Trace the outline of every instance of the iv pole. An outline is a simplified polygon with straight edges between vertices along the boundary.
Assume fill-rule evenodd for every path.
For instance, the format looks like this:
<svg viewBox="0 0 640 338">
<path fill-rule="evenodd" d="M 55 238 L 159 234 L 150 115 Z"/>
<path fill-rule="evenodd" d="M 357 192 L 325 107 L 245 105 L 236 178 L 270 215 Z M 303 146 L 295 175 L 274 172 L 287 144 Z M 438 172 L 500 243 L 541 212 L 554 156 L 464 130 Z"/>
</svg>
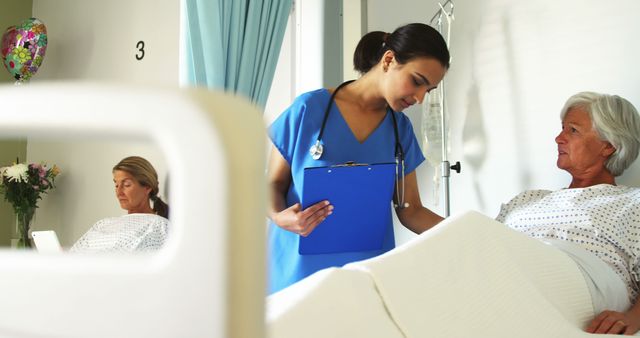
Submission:
<svg viewBox="0 0 640 338">
<path fill-rule="evenodd" d="M 440 85 L 442 89 L 442 94 L 438 103 L 442 107 L 441 124 L 441 134 L 442 158 L 441 167 L 443 184 L 444 214 L 444 218 L 449 217 L 450 213 L 449 179 L 451 170 L 452 169 L 458 173 L 461 171 L 461 165 L 458 160 L 455 165 L 450 165 L 447 154 L 448 150 L 446 131 L 446 116 L 445 83 L 444 78 Z M 448 48 L 449 47 L 451 22 L 454 18 L 453 14 L 454 8 L 454 4 L 452 0 L 447 0 L 444 4 L 438 3 L 440 8 L 430 20 L 430 24 L 440 32 L 445 39 Z M 443 32 L 443 15 L 447 21 L 447 25 L 446 36 Z M 449 6 L 449 12 L 444 8 Z"/>
</svg>

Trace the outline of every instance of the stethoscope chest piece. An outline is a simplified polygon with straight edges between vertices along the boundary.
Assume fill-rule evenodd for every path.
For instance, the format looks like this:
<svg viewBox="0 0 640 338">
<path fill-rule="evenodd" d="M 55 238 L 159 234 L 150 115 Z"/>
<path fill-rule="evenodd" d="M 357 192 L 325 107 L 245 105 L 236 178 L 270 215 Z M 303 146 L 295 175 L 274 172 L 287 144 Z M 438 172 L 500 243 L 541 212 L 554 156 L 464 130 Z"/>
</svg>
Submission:
<svg viewBox="0 0 640 338">
<path fill-rule="evenodd" d="M 311 147 L 309 151 L 311 155 L 314 160 L 319 160 L 321 157 L 323 153 L 323 146 L 318 139 L 315 144 Z"/>
</svg>

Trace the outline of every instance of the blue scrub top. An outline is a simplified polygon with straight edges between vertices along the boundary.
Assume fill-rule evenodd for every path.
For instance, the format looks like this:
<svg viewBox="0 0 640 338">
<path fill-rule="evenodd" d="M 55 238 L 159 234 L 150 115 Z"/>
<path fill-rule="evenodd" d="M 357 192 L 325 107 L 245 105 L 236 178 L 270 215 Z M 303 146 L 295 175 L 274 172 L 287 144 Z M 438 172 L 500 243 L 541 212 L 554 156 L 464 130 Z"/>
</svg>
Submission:
<svg viewBox="0 0 640 338">
<path fill-rule="evenodd" d="M 309 150 L 316 140 L 320 131 L 325 110 L 331 95 L 326 89 L 319 89 L 299 96 L 279 117 L 269 128 L 269 135 L 274 145 L 290 165 L 292 177 L 292 181 L 286 196 L 287 208 L 301 201 L 304 168 L 333 165 L 353 161 L 359 163 L 379 163 L 395 161 L 395 137 L 392 116 L 388 113 L 380 124 L 364 142 L 360 143 L 355 137 L 336 105 L 333 102 L 321 141 L 324 146 L 324 152 L 319 160 L 312 159 Z M 311 255 L 299 255 L 298 250 L 300 236 L 279 227 L 270 221 L 268 233 L 269 265 L 269 293 L 275 292 L 292 284 L 317 271 L 329 267 L 338 267 L 347 263 L 374 257 L 394 248 L 395 244 L 392 219 L 389 217 L 382 250 Z M 424 159 L 409 119 L 403 112 L 391 112 L 396 116 L 400 141 L 405 154 L 405 174 L 411 173 Z"/>
</svg>

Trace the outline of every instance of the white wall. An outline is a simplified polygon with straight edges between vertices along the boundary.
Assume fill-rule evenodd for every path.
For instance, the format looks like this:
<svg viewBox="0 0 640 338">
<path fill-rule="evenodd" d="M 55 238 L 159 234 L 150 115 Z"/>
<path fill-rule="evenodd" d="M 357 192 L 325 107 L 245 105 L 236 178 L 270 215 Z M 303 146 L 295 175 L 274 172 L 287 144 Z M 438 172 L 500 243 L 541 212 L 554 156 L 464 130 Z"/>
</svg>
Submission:
<svg viewBox="0 0 640 338">
<path fill-rule="evenodd" d="M 289 16 L 287 26 L 285 31 L 277 65 L 275 70 L 272 84 L 266 104 L 264 114 L 264 120 L 266 125 L 270 125 L 280 113 L 290 105 L 296 95 L 296 90 L 295 86 L 296 80 L 296 76 L 295 72 L 296 66 L 296 52 L 295 48 L 296 44 L 296 20 L 295 7 L 294 5 Z M 266 145 L 270 146 L 269 141 Z"/>
<path fill-rule="evenodd" d="M 446 78 L 446 82 L 450 119 L 450 161 L 462 161 L 464 171 L 451 177 L 451 214 L 473 208 L 491 216 L 497 215 L 500 205 L 524 189 L 559 189 L 568 186 L 570 176 L 555 166 L 557 150 L 554 139 L 560 129 L 559 110 L 570 95 L 583 90 L 589 90 L 621 95 L 640 108 L 640 70 L 637 65 L 640 55 L 637 37 L 640 33 L 640 23 L 637 19 L 640 2 L 633 0 L 618 0 L 606 2 L 591 0 L 553 1 L 549 0 L 516 1 L 502 0 L 456 0 L 451 39 L 452 66 Z M 411 22 L 428 22 L 438 8 L 436 1 L 400 0 L 393 1 L 368 0 L 368 30 L 392 30 L 400 25 Z M 421 193 L 427 204 L 439 211 L 442 206 L 433 196 L 432 169 L 423 164 L 418 170 Z M 618 184 L 640 186 L 640 163 L 636 162 L 619 180 Z M 421 108 L 413 108 L 408 111 L 418 134 L 421 121 Z M 401 238 L 411 237 L 403 233 Z"/>
<path fill-rule="evenodd" d="M 180 0 L 155 1 L 151 0 L 137 0 L 133 1 L 121 0 L 97 1 L 75 0 L 33 0 L 33 15 L 45 23 L 49 35 L 48 46 L 44 61 L 33 81 L 70 79 L 111 81 L 170 86 L 176 86 L 178 82 Z M 136 55 L 142 56 L 137 45 L 139 41 L 144 41 L 144 56 L 141 61 L 136 59 Z"/>
<path fill-rule="evenodd" d="M 296 90 L 296 94 L 301 93 L 321 87 L 323 83 L 323 73 L 325 70 L 323 66 L 323 44 L 324 38 L 323 34 L 324 26 L 324 21 L 323 0 L 312 0 L 308 1 L 295 1 L 295 43 L 294 47 L 295 53 L 296 70 L 294 87 Z"/>
<path fill-rule="evenodd" d="M 353 59 L 353 53 L 361 37 L 367 32 L 366 22 L 367 14 L 366 5 L 366 0 L 347 0 L 343 2 L 343 18 L 346 18 L 343 23 L 343 44 L 342 57 L 343 79 L 345 80 L 359 78 L 359 73 L 354 70 Z"/>
<path fill-rule="evenodd" d="M 96 1 L 74 0 L 33 0 L 33 15 L 44 22 L 49 33 L 48 47 L 42 67 L 33 79 L 32 84 L 49 80 L 83 80 L 116 82 L 169 87 L 177 87 L 179 76 L 179 36 L 180 0 L 163 1 L 145 0 L 128 1 L 124 0 Z M 111 169 L 120 159 L 132 155 L 139 155 L 149 159 L 158 172 L 162 191 L 166 174 L 164 158 L 154 145 L 140 141 L 83 139 L 47 140 L 37 140 L 29 139 L 27 153 L 28 161 L 36 162 L 45 161 L 59 165 L 63 172 L 58 181 L 57 188 L 41 201 L 35 219 L 34 229 L 57 229 L 62 245 L 70 245 L 96 221 L 101 218 L 125 213 L 119 206 L 114 194 Z M 144 56 L 141 61 L 135 58 L 143 55 L 138 47 L 138 41 L 144 41 Z"/>
</svg>

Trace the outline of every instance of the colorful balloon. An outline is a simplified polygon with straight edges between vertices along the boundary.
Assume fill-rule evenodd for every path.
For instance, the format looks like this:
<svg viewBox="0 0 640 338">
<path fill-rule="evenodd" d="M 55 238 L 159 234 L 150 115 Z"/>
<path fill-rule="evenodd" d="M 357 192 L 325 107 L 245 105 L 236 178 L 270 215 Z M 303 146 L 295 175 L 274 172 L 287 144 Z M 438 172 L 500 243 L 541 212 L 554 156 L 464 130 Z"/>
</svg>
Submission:
<svg viewBox="0 0 640 338">
<path fill-rule="evenodd" d="M 11 26 L 3 33 L 0 48 L 0 53 L 1 59 L 5 67 L 14 78 L 20 83 L 27 81 L 35 74 L 41 65 L 46 51 L 48 39 L 45 25 L 39 19 L 31 18 L 23 21 L 19 24 L 15 26 Z"/>
</svg>

